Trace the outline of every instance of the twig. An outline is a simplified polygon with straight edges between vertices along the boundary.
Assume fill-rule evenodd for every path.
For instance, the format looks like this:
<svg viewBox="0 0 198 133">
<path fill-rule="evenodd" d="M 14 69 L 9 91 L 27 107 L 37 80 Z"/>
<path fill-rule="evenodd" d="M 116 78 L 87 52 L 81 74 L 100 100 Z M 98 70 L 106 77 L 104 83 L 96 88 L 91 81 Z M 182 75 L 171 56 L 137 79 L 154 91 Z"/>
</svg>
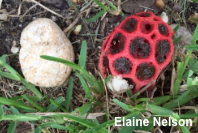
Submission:
<svg viewBox="0 0 198 133">
<path fill-rule="evenodd" d="M 156 82 L 156 80 L 151 80 L 151 82 L 144 87 L 139 91 L 140 94 L 147 90 L 150 86 Z M 131 98 L 131 99 L 135 97 L 135 96 L 134 94 Z"/>
<path fill-rule="evenodd" d="M 39 4 L 36 4 L 32 6 L 21 16 L 20 15 L 20 19 L 21 19 L 31 10 Z"/>
<path fill-rule="evenodd" d="M 164 96 L 164 95 L 163 91 L 165 78 L 164 73 L 162 73 L 160 77 L 161 77 L 162 82 L 161 89 L 161 95 Z"/>
<path fill-rule="evenodd" d="M 109 122 L 109 112 L 108 99 L 108 94 L 106 86 L 104 79 L 101 74 L 100 72 L 99 74 L 103 82 L 105 90 L 106 96 L 107 110 L 107 118 Z M 110 133 L 110 126 L 108 126 L 108 133 Z"/>
<path fill-rule="evenodd" d="M 157 87 L 155 87 L 151 94 L 150 99 L 153 99 L 155 93 L 157 89 Z"/>
<path fill-rule="evenodd" d="M 154 9 L 147 7 L 139 5 L 139 7 L 145 8 L 147 10 L 148 9 L 154 11 L 156 11 Z"/>
<path fill-rule="evenodd" d="M 40 3 L 35 0 L 23 0 L 27 2 L 32 2 L 38 5 L 48 11 L 55 15 L 60 16 L 58 17 L 64 18 L 64 17 L 50 9 Z"/>
<path fill-rule="evenodd" d="M 73 29 L 74 25 L 76 25 L 79 19 L 83 13 L 87 11 L 88 10 L 83 10 L 85 11 L 80 12 L 76 19 L 64 30 L 65 35 L 72 27 Z"/>
<path fill-rule="evenodd" d="M 71 29 L 75 26 L 73 25 L 76 25 L 80 17 L 80 13 L 77 18 L 64 30 L 65 35 L 70 29 Z"/>
</svg>

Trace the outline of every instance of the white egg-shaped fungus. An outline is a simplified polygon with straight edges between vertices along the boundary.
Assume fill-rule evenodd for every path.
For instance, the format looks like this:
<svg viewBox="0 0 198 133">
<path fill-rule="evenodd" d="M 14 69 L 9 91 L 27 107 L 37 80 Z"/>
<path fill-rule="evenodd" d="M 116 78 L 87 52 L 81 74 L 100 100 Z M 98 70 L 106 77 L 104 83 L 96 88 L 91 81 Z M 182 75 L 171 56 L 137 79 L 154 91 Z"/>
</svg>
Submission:
<svg viewBox="0 0 198 133">
<path fill-rule="evenodd" d="M 54 87 L 59 86 L 66 82 L 72 70 L 72 68 L 63 64 L 51 61 L 50 61 L 40 58 L 41 55 L 47 55 L 56 57 L 68 60 L 73 62 L 74 60 L 74 53 L 73 48 L 70 41 L 68 40 L 61 29 L 52 20 L 45 18 L 39 18 L 30 23 L 22 32 L 20 41 L 21 47 L 19 55 L 19 59 L 21 66 L 22 72 L 26 80 L 31 83 L 38 86 L 45 87 Z"/>
<path fill-rule="evenodd" d="M 130 84 L 124 79 L 123 79 L 121 75 L 116 75 L 118 76 L 115 76 L 107 82 L 107 86 L 109 90 L 110 89 L 112 92 L 117 93 L 122 93 L 126 91 L 127 89 L 131 89 L 134 87 L 132 85 L 128 85 Z"/>
</svg>

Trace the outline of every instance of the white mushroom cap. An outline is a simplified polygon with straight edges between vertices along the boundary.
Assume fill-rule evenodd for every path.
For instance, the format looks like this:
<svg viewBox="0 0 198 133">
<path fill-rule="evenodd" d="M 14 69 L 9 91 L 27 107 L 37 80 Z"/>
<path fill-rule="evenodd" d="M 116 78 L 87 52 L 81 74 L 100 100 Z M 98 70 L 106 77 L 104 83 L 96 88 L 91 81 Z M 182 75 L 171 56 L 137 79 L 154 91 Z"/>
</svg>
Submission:
<svg viewBox="0 0 198 133">
<path fill-rule="evenodd" d="M 26 80 L 29 82 L 42 87 L 53 87 L 62 85 L 68 78 L 71 72 L 72 68 L 69 67 L 63 64 L 51 61 L 45 60 L 41 58 L 40 59 L 40 55 L 47 55 L 62 58 L 73 62 L 74 60 L 74 53 L 73 48 L 70 41 L 68 40 L 62 31 L 52 20 L 44 18 L 39 18 L 30 23 L 22 32 L 20 41 L 21 45 L 22 46 L 20 50 L 19 57 L 20 62 L 22 71 Z"/>
<path fill-rule="evenodd" d="M 162 12 L 161 16 L 160 16 L 165 23 L 168 23 L 169 19 L 167 14 L 164 12 Z"/>
</svg>

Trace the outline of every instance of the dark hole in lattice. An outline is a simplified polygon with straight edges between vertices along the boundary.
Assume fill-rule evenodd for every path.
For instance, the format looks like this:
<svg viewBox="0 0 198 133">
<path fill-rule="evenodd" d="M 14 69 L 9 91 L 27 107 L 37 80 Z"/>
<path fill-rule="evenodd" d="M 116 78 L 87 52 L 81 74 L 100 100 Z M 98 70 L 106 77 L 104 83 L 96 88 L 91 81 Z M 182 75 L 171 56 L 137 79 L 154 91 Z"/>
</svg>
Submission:
<svg viewBox="0 0 198 133">
<path fill-rule="evenodd" d="M 155 56 L 156 59 L 159 64 L 165 61 L 170 51 L 170 44 L 168 40 L 159 40 L 157 43 L 156 47 L 156 51 Z"/>
<path fill-rule="evenodd" d="M 150 54 L 151 49 L 150 46 L 149 41 L 147 39 L 140 37 L 139 37 L 135 38 L 135 39 L 131 41 L 130 46 L 130 51 L 131 55 L 135 58 L 139 58 L 139 59 L 143 58 L 147 58 Z"/>
<path fill-rule="evenodd" d="M 119 53 L 119 52 L 123 50 L 126 38 L 126 37 L 121 34 L 122 33 L 117 33 L 112 40 L 110 46 L 111 44 L 110 49 L 110 53 L 113 54 Z"/>
<path fill-rule="evenodd" d="M 122 29 L 127 32 L 131 33 L 132 32 L 136 29 L 137 25 L 137 20 L 134 18 L 130 18 L 126 20 L 122 26 Z"/>
<path fill-rule="evenodd" d="M 137 15 L 137 16 L 142 17 L 149 17 L 151 15 L 148 13 L 140 13 L 138 14 Z"/>
<path fill-rule="evenodd" d="M 142 32 L 147 34 L 151 32 L 153 29 L 153 25 L 151 23 L 144 21 L 141 23 L 141 30 Z"/>
<path fill-rule="evenodd" d="M 152 34 L 151 37 L 151 39 L 155 39 L 155 34 Z"/>
<path fill-rule="evenodd" d="M 158 27 L 159 31 L 161 35 L 168 36 L 169 34 L 169 32 L 167 28 L 164 24 L 159 24 Z"/>
<path fill-rule="evenodd" d="M 139 80 L 146 80 L 151 78 L 155 73 L 155 67 L 151 64 L 153 63 L 143 63 L 139 65 L 136 70 L 136 75 Z"/>
<path fill-rule="evenodd" d="M 125 58 L 126 57 L 122 57 L 117 59 L 116 59 L 114 63 L 114 67 L 116 72 L 120 74 L 125 74 L 129 73 L 132 69 L 132 65 L 129 59 Z"/>
</svg>

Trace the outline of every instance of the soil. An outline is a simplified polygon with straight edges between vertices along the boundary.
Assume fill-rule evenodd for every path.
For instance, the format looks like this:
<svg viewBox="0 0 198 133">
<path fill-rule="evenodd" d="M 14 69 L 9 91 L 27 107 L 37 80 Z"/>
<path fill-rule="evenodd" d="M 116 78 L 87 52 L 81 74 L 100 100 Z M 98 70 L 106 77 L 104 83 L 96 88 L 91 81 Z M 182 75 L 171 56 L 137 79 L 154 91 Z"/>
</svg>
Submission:
<svg viewBox="0 0 198 133">
<path fill-rule="evenodd" d="M 22 31 L 29 23 L 38 18 L 50 18 L 63 30 L 69 26 L 77 17 L 79 15 L 79 11 L 84 5 L 84 3 L 70 4 L 64 0 L 39 0 L 42 4 L 52 10 L 66 18 L 61 18 L 47 11 L 38 5 L 33 8 L 34 9 L 28 10 L 35 4 L 30 2 L 23 2 L 20 15 L 18 17 L 18 10 L 21 4 L 21 0 L 3 0 L 1 9 L 5 9 L 9 12 L 12 12 L 6 21 L 2 20 L 0 22 L 0 56 L 4 54 L 12 54 L 11 49 L 13 44 L 16 43 L 16 46 L 20 48 L 20 36 Z M 99 18 L 94 22 L 87 23 L 86 19 L 91 17 L 97 13 L 99 9 L 92 8 L 88 15 L 80 17 L 80 18 L 76 25 L 82 25 L 82 29 L 79 35 L 75 35 L 72 31 L 68 31 L 67 35 L 73 45 L 75 53 L 75 63 L 78 63 L 80 48 L 82 40 L 86 40 L 88 45 L 86 68 L 89 72 L 93 73 L 95 77 L 99 79 L 101 77 L 98 73 L 98 62 L 102 43 L 106 37 L 113 29 L 116 26 L 126 17 L 132 14 L 145 10 L 154 12 L 158 16 L 163 10 L 157 7 L 154 0 L 149 1 L 147 0 L 129 0 L 121 5 L 124 15 L 122 16 L 116 16 L 108 13 L 101 22 Z M 196 23 L 190 24 L 188 19 L 193 12 L 198 12 L 198 4 L 191 2 L 187 2 L 185 7 L 187 7 L 184 13 L 184 18 L 182 18 L 182 14 L 176 13 L 178 12 L 173 12 L 171 8 L 165 8 L 170 18 L 170 24 L 175 23 L 179 23 L 184 26 L 188 27 L 192 34 L 195 31 Z M 74 109 L 83 105 L 89 100 L 84 99 L 84 91 L 77 77 L 72 72 L 72 76 L 74 77 L 74 87 L 71 106 L 71 109 Z M 23 85 L 21 83 L 3 78 L 0 77 L 1 82 L 0 83 L 0 95 L 6 98 L 5 91 L 10 92 L 11 96 L 17 96 L 22 94 L 17 92 L 19 88 L 15 86 Z M 36 87 L 44 94 L 49 98 L 55 99 L 60 96 L 65 97 L 65 93 L 67 89 L 67 83 L 59 88 L 44 88 Z M 170 89 L 172 66 L 169 66 L 164 73 L 165 77 L 163 93 L 167 94 Z M 139 75 L 141 79 L 147 79 L 154 73 L 154 69 L 152 67 L 145 65 L 147 66 L 141 66 Z M 8 57 L 7 62 L 16 70 L 22 75 L 18 57 L 18 53 Z M 160 77 L 156 85 L 159 89 L 155 92 L 154 96 L 158 96 L 162 94 L 161 93 L 162 79 L 161 81 Z M 8 126 L 9 122 L 0 122 L 0 132 L 5 132 Z M 145 72 L 141 69 L 145 67 L 149 67 L 148 73 L 148 77 L 141 77 L 141 72 Z M 117 115 L 115 114 L 125 114 L 127 113 L 119 108 L 113 113 L 112 117 Z M 118 66 L 114 66 L 122 73 L 128 73 L 131 69 L 130 67 L 126 67 L 126 70 L 120 70 Z M 122 101 L 126 101 L 126 95 L 123 99 L 123 96 L 116 96 Z M 115 109 L 115 105 L 114 104 L 110 105 L 110 111 Z M 164 0 L 166 6 L 169 6 L 171 2 L 168 2 L 168 0 Z M 102 63 L 105 67 L 109 59 L 104 58 L 107 59 Z M 109 97 L 111 100 L 115 96 L 109 92 Z M 183 19 L 172 18 L 172 16 L 176 16 L 178 15 Z M 43 107 L 47 107 L 46 103 L 39 103 Z M 119 46 L 121 50 L 123 45 L 117 45 L 117 41 L 115 47 Z M 129 66 L 127 65 L 131 62 L 124 61 L 125 65 Z M 136 21 L 130 21 L 131 24 L 134 25 Z M 116 0 L 111 1 L 117 6 Z M 32 93 L 28 91 L 26 92 L 29 96 Z M 116 53 L 120 51 L 112 51 L 112 54 Z M 130 32 L 134 29 L 129 29 L 125 27 Z M 104 108 L 102 107 L 96 111 L 102 110 Z M 144 93 L 140 96 L 144 96 L 147 94 Z"/>
</svg>

